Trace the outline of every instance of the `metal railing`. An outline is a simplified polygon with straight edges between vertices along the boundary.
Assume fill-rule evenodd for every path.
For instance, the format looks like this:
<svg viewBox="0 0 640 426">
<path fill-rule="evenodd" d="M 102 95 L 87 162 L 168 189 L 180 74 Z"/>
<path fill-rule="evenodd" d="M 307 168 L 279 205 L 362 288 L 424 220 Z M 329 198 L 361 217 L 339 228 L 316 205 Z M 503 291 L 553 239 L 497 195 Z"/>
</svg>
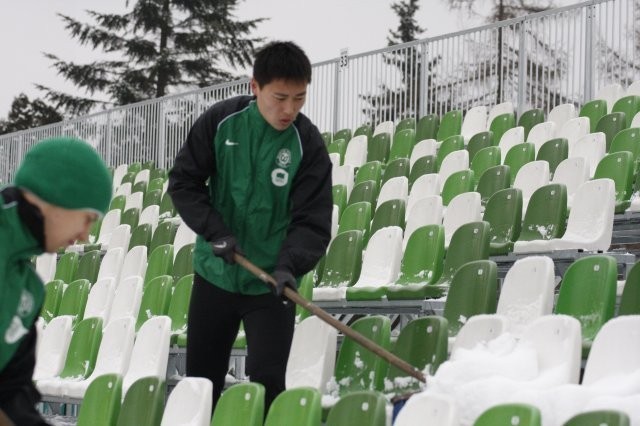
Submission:
<svg viewBox="0 0 640 426">
<path fill-rule="evenodd" d="M 506 101 L 514 103 L 519 113 L 534 107 L 548 111 L 555 105 L 569 102 L 580 106 L 595 95 L 597 89 L 614 82 L 625 86 L 640 78 L 640 66 L 637 61 L 640 48 L 637 0 L 594 0 L 472 29 L 354 55 L 340 57 L 313 65 L 313 80 L 309 87 L 307 104 L 303 110 L 322 131 L 335 131 L 342 128 L 355 128 L 364 123 L 376 124 L 382 121 L 421 116 L 429 113 L 441 115 L 452 109 L 466 110 L 475 105 L 491 106 Z M 66 135 L 82 138 L 96 147 L 110 165 L 153 160 L 157 167 L 170 167 L 194 120 L 213 103 L 231 96 L 250 93 L 248 78 L 185 93 L 168 96 L 89 115 L 60 123 L 0 136 L 0 182 L 8 182 L 27 149 L 39 140 L 50 136 Z"/>
</svg>

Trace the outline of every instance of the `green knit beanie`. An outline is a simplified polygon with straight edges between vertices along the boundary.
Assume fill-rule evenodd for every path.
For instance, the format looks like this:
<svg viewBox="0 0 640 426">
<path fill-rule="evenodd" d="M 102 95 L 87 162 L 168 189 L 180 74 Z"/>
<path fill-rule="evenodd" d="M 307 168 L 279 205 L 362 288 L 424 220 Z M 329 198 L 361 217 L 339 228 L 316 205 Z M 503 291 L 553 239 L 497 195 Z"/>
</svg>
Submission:
<svg viewBox="0 0 640 426">
<path fill-rule="evenodd" d="M 70 210 L 91 210 L 102 216 L 108 211 L 112 193 L 112 177 L 106 165 L 97 152 L 87 143 L 78 139 L 66 137 L 59 137 L 42 140 L 34 145 L 27 153 L 15 176 L 14 182 L 15 186 L 26 189 L 50 204 Z"/>
</svg>

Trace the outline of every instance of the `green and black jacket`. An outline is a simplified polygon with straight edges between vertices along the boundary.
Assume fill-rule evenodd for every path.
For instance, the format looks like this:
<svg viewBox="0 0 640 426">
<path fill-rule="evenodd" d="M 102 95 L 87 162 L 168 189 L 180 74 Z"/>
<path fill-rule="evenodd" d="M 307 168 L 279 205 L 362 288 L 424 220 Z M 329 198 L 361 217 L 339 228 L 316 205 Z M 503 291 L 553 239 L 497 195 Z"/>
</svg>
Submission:
<svg viewBox="0 0 640 426">
<path fill-rule="evenodd" d="M 193 126 L 170 171 L 169 192 L 183 221 L 198 234 L 194 256 L 194 270 L 208 281 L 225 290 L 236 293 L 254 295 L 268 293 L 268 287 L 238 265 L 228 265 L 221 259 L 213 255 L 209 242 L 233 234 L 247 258 L 259 267 L 269 272 L 279 269 L 286 270 L 299 277 L 313 268 L 325 251 L 330 239 L 332 203 L 331 178 L 331 163 L 319 131 L 305 115 L 299 114 L 293 124 L 283 131 L 276 130 L 266 122 L 260 113 L 253 97 L 240 96 L 217 103 L 200 116 Z"/>
</svg>

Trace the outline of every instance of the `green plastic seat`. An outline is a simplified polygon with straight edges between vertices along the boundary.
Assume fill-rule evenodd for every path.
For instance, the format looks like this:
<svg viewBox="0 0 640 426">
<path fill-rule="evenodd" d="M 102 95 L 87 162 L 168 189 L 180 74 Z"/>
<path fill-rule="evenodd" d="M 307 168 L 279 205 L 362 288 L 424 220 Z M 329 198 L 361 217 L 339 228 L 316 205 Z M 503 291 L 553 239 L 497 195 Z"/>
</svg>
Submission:
<svg viewBox="0 0 640 426">
<path fill-rule="evenodd" d="M 163 413 L 166 394 L 166 385 L 163 379 L 155 377 L 144 377 L 134 382 L 128 390 L 124 398 L 118 418 L 117 426 L 156 426 L 160 425 Z"/>
<path fill-rule="evenodd" d="M 176 284 L 167 310 L 167 314 L 171 319 L 171 332 L 172 336 L 171 341 L 172 344 L 177 343 L 177 339 L 180 334 L 186 333 L 188 317 L 189 305 L 191 296 L 193 281 L 193 274 L 182 277 Z"/>
<path fill-rule="evenodd" d="M 478 151 L 471 162 L 470 168 L 474 173 L 474 189 L 477 185 L 480 177 L 489 168 L 501 165 L 501 149 L 497 146 L 489 146 Z"/>
<path fill-rule="evenodd" d="M 118 195 L 114 197 L 113 198 L 110 203 L 109 210 L 119 209 L 122 212 L 124 212 L 126 201 L 126 196 L 124 195 Z"/>
<path fill-rule="evenodd" d="M 482 221 L 468 223 L 461 226 L 454 232 L 445 256 L 442 274 L 438 280 L 429 284 L 412 284 L 391 286 L 387 288 L 387 299 L 392 300 L 421 300 L 427 298 L 438 298 L 446 294 L 454 274 L 464 263 L 482 259 L 489 259 L 489 233 L 490 227 L 489 223 Z"/>
<path fill-rule="evenodd" d="M 628 151 L 621 151 L 605 155 L 598 164 L 594 173 L 594 179 L 605 178 L 613 179 L 615 186 L 615 194 L 616 200 L 615 213 L 623 213 L 629 207 L 633 184 L 634 176 L 634 168 L 635 166 L 632 153 Z"/>
<path fill-rule="evenodd" d="M 640 262 L 638 262 L 628 271 L 618 309 L 618 315 L 636 315 L 640 314 Z"/>
<path fill-rule="evenodd" d="M 412 130 L 414 131 L 414 135 L 415 137 L 416 124 L 416 120 L 412 117 L 402 119 L 395 127 L 395 131 L 394 129 L 395 134 L 397 134 L 402 131 L 408 129 Z"/>
<path fill-rule="evenodd" d="M 470 139 L 468 143 L 466 148 L 469 153 L 469 160 L 472 164 L 476 154 L 483 149 L 489 147 L 493 146 L 493 133 L 490 131 L 475 133 Z"/>
<path fill-rule="evenodd" d="M 368 139 L 367 156 L 367 162 L 376 161 L 386 164 L 388 160 L 391 144 L 390 134 L 386 133 L 380 133 Z"/>
<path fill-rule="evenodd" d="M 607 102 L 602 99 L 595 99 L 584 104 L 580 110 L 579 115 L 581 117 L 588 117 L 590 121 L 590 133 L 594 133 L 596 131 L 596 127 L 597 123 L 603 116 L 607 114 Z"/>
<path fill-rule="evenodd" d="M 443 141 L 449 137 L 456 135 L 460 135 L 462 126 L 463 116 L 461 110 L 453 110 L 446 113 L 441 119 L 436 137 L 436 141 Z"/>
<path fill-rule="evenodd" d="M 498 145 L 504 133 L 508 130 L 516 126 L 516 122 L 514 114 L 510 113 L 507 113 L 496 116 L 490 124 L 489 122 L 489 128 L 493 135 L 493 144 Z"/>
<path fill-rule="evenodd" d="M 347 189 L 346 185 L 340 184 L 336 184 L 338 185 L 333 185 L 332 190 L 332 197 L 334 205 L 338 206 L 339 218 L 342 214 L 347 204 Z"/>
<path fill-rule="evenodd" d="M 338 140 L 334 140 L 328 145 L 327 150 L 329 154 L 336 153 L 340 155 L 340 164 L 342 165 L 344 162 L 344 158 L 346 151 L 347 142 L 343 139 L 336 139 Z"/>
<path fill-rule="evenodd" d="M 96 250 L 92 250 L 83 254 L 78 263 L 78 267 L 75 275 L 74 280 L 83 279 L 87 279 L 91 283 L 95 283 L 97 279 L 98 274 L 101 262 L 101 256 L 100 251 Z"/>
<path fill-rule="evenodd" d="M 568 140 L 565 138 L 555 138 L 544 143 L 540 148 L 536 156 L 536 160 L 543 160 L 548 162 L 549 166 L 549 172 L 553 175 L 558 165 L 564 160 L 568 158 Z"/>
<path fill-rule="evenodd" d="M 327 147 L 332 141 L 333 137 L 333 136 L 332 132 L 323 132 L 321 135 L 324 142 Z"/>
<path fill-rule="evenodd" d="M 354 230 L 339 233 L 330 244 L 327 253 L 321 280 L 317 287 L 334 287 L 351 286 L 356 282 L 360 275 L 360 271 L 362 263 L 363 236 L 362 231 Z"/>
<path fill-rule="evenodd" d="M 150 182 L 155 179 L 160 178 L 164 181 L 166 181 L 168 176 L 167 177 L 167 172 L 165 169 L 161 168 L 155 168 L 151 170 L 150 169 L 150 173 L 149 178 Z"/>
<path fill-rule="evenodd" d="M 441 144 L 438 150 L 436 157 L 436 161 L 438 170 L 439 170 L 442 163 L 446 156 L 455 151 L 464 149 L 464 138 L 460 135 L 453 135 L 444 140 Z"/>
<path fill-rule="evenodd" d="M 136 322 L 136 331 L 138 331 L 144 322 L 156 316 L 167 315 L 168 310 L 171 299 L 171 295 L 173 284 L 173 278 L 169 274 L 156 277 L 149 282 L 144 289 L 141 302 L 138 316 Z"/>
<path fill-rule="evenodd" d="M 155 163 L 153 160 L 150 160 L 143 162 L 141 165 L 142 170 L 153 170 L 155 167 Z"/>
<path fill-rule="evenodd" d="M 498 292 L 497 281 L 497 264 L 490 260 L 478 260 L 462 264 L 452 277 L 444 308 L 443 316 L 448 320 L 448 330 L 450 338 L 456 335 L 469 317 L 480 314 L 491 314 L 496 313 Z"/>
<path fill-rule="evenodd" d="M 355 175 L 355 183 L 356 185 L 365 181 L 372 180 L 378 183 L 381 181 L 382 173 L 382 163 L 379 161 L 371 161 L 359 167 Z"/>
<path fill-rule="evenodd" d="M 427 139 L 436 139 L 439 127 L 440 121 L 439 116 L 435 114 L 427 114 L 419 119 L 416 125 L 416 141 L 421 141 Z"/>
<path fill-rule="evenodd" d="M 141 224 L 134 228 L 130 238 L 129 245 L 129 250 L 137 246 L 143 246 L 147 247 L 149 253 L 151 253 L 149 249 L 152 237 L 152 229 L 151 224 Z"/>
<path fill-rule="evenodd" d="M 278 395 L 272 403 L 265 420 L 264 426 L 320 426 L 322 413 L 321 398 L 319 391 L 314 388 L 306 387 L 300 387 L 287 390 Z"/>
<path fill-rule="evenodd" d="M 264 419 L 265 390 L 263 385 L 259 383 L 249 382 L 235 384 L 224 391 L 221 395 L 215 408 L 211 422 L 211 426 L 234 426 L 238 425 L 255 426 L 262 426 Z"/>
<path fill-rule="evenodd" d="M 131 207 L 122 213 L 120 224 L 125 224 L 130 225 L 131 229 L 135 229 L 138 225 L 140 213 L 139 209 L 135 207 Z"/>
<path fill-rule="evenodd" d="M 301 296 L 306 300 L 312 300 L 313 293 L 313 289 L 315 284 L 314 279 L 315 274 L 313 270 L 307 273 L 299 280 L 298 293 Z M 297 325 L 312 314 L 306 309 L 299 305 L 296 305 L 296 315 L 295 320 Z"/>
<path fill-rule="evenodd" d="M 147 189 L 147 182 L 145 181 L 139 181 L 132 185 L 131 192 L 132 194 L 136 192 L 142 192 L 143 194 L 146 193 Z"/>
<path fill-rule="evenodd" d="M 56 265 L 56 271 L 54 277 L 55 280 L 61 280 L 66 283 L 69 283 L 73 281 L 79 264 L 79 254 L 75 252 L 66 253 L 60 257 Z"/>
<path fill-rule="evenodd" d="M 467 192 L 472 192 L 475 188 L 474 170 L 466 169 L 467 170 L 462 170 L 452 173 L 446 180 L 443 185 L 441 193 L 443 206 L 448 206 L 452 199 L 458 195 Z"/>
<path fill-rule="evenodd" d="M 437 165 L 435 156 L 428 155 L 417 159 L 411 168 L 409 175 L 409 188 L 411 188 L 413 184 L 419 177 L 423 175 L 437 172 Z"/>
<path fill-rule="evenodd" d="M 65 290 L 60 303 L 57 316 L 66 315 L 72 315 L 74 324 L 83 319 L 86 305 L 91 286 L 90 282 L 84 278 L 70 283 Z"/>
<path fill-rule="evenodd" d="M 102 338 L 102 332 L 103 326 L 102 319 L 97 317 L 92 317 L 80 321 L 75 325 L 67 353 L 64 366 L 59 376 L 61 379 L 74 378 L 87 378 L 93 371 Z"/>
<path fill-rule="evenodd" d="M 448 346 L 448 322 L 444 317 L 435 315 L 414 319 L 401 329 L 396 342 L 391 353 L 423 372 L 428 366 L 428 374 L 434 375 L 441 364 L 447 360 Z M 421 384 L 415 379 L 407 381 L 407 374 L 394 365 L 390 365 L 386 377 L 386 382 L 392 385 L 392 392 L 396 394 L 403 394 L 421 389 Z M 385 392 L 389 392 L 388 387 Z"/>
<path fill-rule="evenodd" d="M 338 392 L 340 396 L 356 391 L 369 390 L 384 391 L 384 381 L 388 367 L 388 363 L 380 357 L 365 349 L 346 335 L 337 355 L 335 370 L 335 378 L 339 388 Z M 378 315 L 369 315 L 353 322 L 351 328 L 385 349 L 389 351 L 390 347 L 391 320 L 387 317 Z"/>
<path fill-rule="evenodd" d="M 386 405 L 387 401 L 383 394 L 378 392 L 366 391 L 349 393 L 343 397 L 330 409 L 325 425 L 328 426 L 350 426 L 357 425 L 380 426 L 386 426 Z"/>
<path fill-rule="evenodd" d="M 544 112 L 540 109 L 531 109 L 523 113 L 518 120 L 518 126 L 522 126 L 524 128 L 525 136 L 525 140 L 527 140 L 530 130 L 537 124 L 544 122 Z"/>
<path fill-rule="evenodd" d="M 384 202 L 376 208 L 371 224 L 369 235 L 372 235 L 381 228 L 391 226 L 397 226 L 404 229 L 405 223 L 405 200 L 393 199 Z"/>
<path fill-rule="evenodd" d="M 350 128 L 345 128 L 338 130 L 333 136 L 332 141 L 335 141 L 340 139 L 344 140 L 347 145 L 350 140 L 351 140 L 352 136 L 352 132 Z"/>
<path fill-rule="evenodd" d="M 628 151 L 632 153 L 634 162 L 637 162 L 640 157 L 640 128 L 630 128 L 619 131 L 613 139 L 610 148 L 609 153 L 624 151 Z"/>
<path fill-rule="evenodd" d="M 365 240 L 368 240 L 369 230 L 372 212 L 371 211 L 371 203 L 362 201 L 348 205 L 341 216 L 337 234 L 351 230 L 359 230 L 363 232 L 363 236 Z"/>
<path fill-rule="evenodd" d="M 393 143 L 390 149 L 389 160 L 390 161 L 401 158 L 405 159 L 409 159 L 414 146 L 416 141 L 415 138 L 415 130 L 410 128 L 399 130 L 396 127 L 396 131 L 393 138 Z"/>
<path fill-rule="evenodd" d="M 482 202 L 484 205 L 495 192 L 510 187 L 511 181 L 509 166 L 503 165 L 498 165 L 485 170 L 479 178 L 477 184 L 476 191 L 480 193 Z"/>
<path fill-rule="evenodd" d="M 137 171 L 129 171 L 122 177 L 121 184 L 121 185 L 125 183 L 129 183 L 133 186 L 135 178 L 136 174 L 137 176 Z"/>
<path fill-rule="evenodd" d="M 640 96 L 631 95 L 620 98 L 616 101 L 612 109 L 612 113 L 621 112 L 625 114 L 625 123 L 624 128 L 628 128 L 630 125 L 633 118 L 640 110 Z"/>
<path fill-rule="evenodd" d="M 114 426 L 117 422 L 121 407 L 122 393 L 122 376 L 115 374 L 106 374 L 97 377 L 90 383 L 84 395 L 78 416 L 77 422 L 77 426 Z"/>
<path fill-rule="evenodd" d="M 148 246 L 149 248 L 149 252 L 153 252 L 156 248 L 162 245 L 174 243 L 175 236 L 177 229 L 177 225 L 170 221 L 166 221 L 158 224 Z"/>
<path fill-rule="evenodd" d="M 535 145 L 532 143 L 519 143 L 514 146 L 506 153 L 503 164 L 509 166 L 511 179 L 510 186 L 512 185 L 518 172 L 523 165 L 535 160 Z"/>
<path fill-rule="evenodd" d="M 494 406 L 483 412 L 474 423 L 474 426 L 541 426 L 541 415 L 540 410 L 533 406 L 525 404 L 510 403 L 512 404 L 502 404 Z"/>
<path fill-rule="evenodd" d="M 629 426 L 631 423 L 628 415 L 624 412 L 613 410 L 600 410 L 596 411 L 591 411 L 578 414 L 567 421 L 563 426 Z"/>
<path fill-rule="evenodd" d="M 172 201 L 171 197 L 168 192 L 163 194 L 160 205 L 159 215 L 163 217 L 173 217 L 176 215 L 176 211 Z"/>
<path fill-rule="evenodd" d="M 483 220 L 490 224 L 489 238 L 490 240 L 490 256 L 505 255 L 512 251 L 514 243 L 520 235 L 522 218 L 522 191 L 517 188 L 508 188 L 497 192 L 490 198 L 486 205 L 484 213 Z"/>
<path fill-rule="evenodd" d="M 377 182 L 373 180 L 369 180 L 356 184 L 353 188 L 349 197 L 348 204 L 349 205 L 360 202 L 369 202 L 374 210 L 376 205 L 378 196 L 378 190 L 379 188 Z"/>
<path fill-rule="evenodd" d="M 362 135 L 367 136 L 368 139 L 371 139 L 373 136 L 373 127 L 369 124 L 363 124 L 356 129 L 353 135 L 353 137 Z"/>
<path fill-rule="evenodd" d="M 195 243 L 189 243 L 180 248 L 177 254 L 176 254 L 172 270 L 173 278 L 176 283 L 182 278 L 186 276 L 194 273 L 193 258 Z"/>
<path fill-rule="evenodd" d="M 93 223 L 90 228 L 89 235 L 89 241 L 97 241 L 97 240 L 99 236 L 102 223 L 103 219 L 103 217 L 101 217 L 96 220 Z"/>
<path fill-rule="evenodd" d="M 565 184 L 549 184 L 537 189 L 531 196 L 527 209 L 524 215 L 523 223 L 518 241 L 547 240 L 557 238 L 561 238 L 564 233 L 566 227 L 567 213 L 567 193 Z"/>
<path fill-rule="evenodd" d="M 382 188 L 387 181 L 395 177 L 407 177 L 408 179 L 410 168 L 410 162 L 408 158 L 399 158 L 390 161 L 387 166 L 384 172 L 380 186 Z"/>
<path fill-rule="evenodd" d="M 165 180 L 161 177 L 157 177 L 157 178 L 150 179 L 147 189 L 147 193 L 152 192 L 150 191 L 160 190 L 162 194 L 162 192 L 164 185 Z M 159 201 L 158 203 L 154 203 L 159 205 Z"/>
<path fill-rule="evenodd" d="M 616 303 L 617 271 L 617 263 L 613 257 L 604 255 L 596 255 L 581 258 L 573 262 L 567 269 L 562 279 L 554 313 L 572 316 L 579 320 L 581 325 L 583 344 L 583 355 L 587 354 L 593 340 L 604 323 L 613 317 Z"/>
<path fill-rule="evenodd" d="M 424 284 L 428 284 L 436 282 L 441 277 L 445 250 L 444 247 L 444 227 L 438 224 L 424 226 L 416 229 L 409 237 L 404 253 L 401 264 L 399 277 L 396 281 L 395 285 Z"/>
<path fill-rule="evenodd" d="M 141 162 L 133 162 L 128 165 L 127 170 L 128 173 L 132 173 L 136 174 L 142 170 L 142 166 Z"/>
<path fill-rule="evenodd" d="M 146 287 L 150 281 L 157 277 L 167 275 L 171 277 L 174 258 L 173 251 L 173 245 L 168 244 L 160 246 L 153 251 L 149 257 L 145 276 L 143 289 L 146 289 Z"/>
<path fill-rule="evenodd" d="M 155 189 L 150 191 L 146 191 L 143 200 L 143 210 L 148 207 L 152 205 L 160 205 L 162 198 L 162 189 Z"/>
<path fill-rule="evenodd" d="M 626 120 L 624 112 L 613 112 L 602 117 L 598 122 L 596 126 L 596 132 L 603 132 L 606 137 L 606 152 L 610 152 L 610 146 L 614 137 L 622 130 L 626 128 Z"/>
<path fill-rule="evenodd" d="M 64 282 L 61 280 L 54 280 L 45 284 L 45 296 L 40 315 L 47 323 L 57 315 L 64 291 Z"/>
</svg>

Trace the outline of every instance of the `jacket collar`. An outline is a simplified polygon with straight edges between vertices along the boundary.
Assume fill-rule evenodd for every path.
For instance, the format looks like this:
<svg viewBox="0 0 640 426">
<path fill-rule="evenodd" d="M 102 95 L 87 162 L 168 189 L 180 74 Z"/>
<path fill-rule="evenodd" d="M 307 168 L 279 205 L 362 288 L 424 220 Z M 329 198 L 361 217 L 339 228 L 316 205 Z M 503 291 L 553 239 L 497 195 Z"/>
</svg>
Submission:
<svg viewBox="0 0 640 426">
<path fill-rule="evenodd" d="M 14 226 L 14 232 L 7 236 L 7 240 L 13 248 L 13 252 L 22 257 L 30 257 L 34 255 L 38 255 L 44 253 L 44 219 L 38 207 L 28 202 L 18 188 L 14 187 L 8 187 L 0 190 L 0 196 L 2 199 L 0 206 L 9 216 L 15 216 L 15 220 L 20 226 Z"/>
</svg>

